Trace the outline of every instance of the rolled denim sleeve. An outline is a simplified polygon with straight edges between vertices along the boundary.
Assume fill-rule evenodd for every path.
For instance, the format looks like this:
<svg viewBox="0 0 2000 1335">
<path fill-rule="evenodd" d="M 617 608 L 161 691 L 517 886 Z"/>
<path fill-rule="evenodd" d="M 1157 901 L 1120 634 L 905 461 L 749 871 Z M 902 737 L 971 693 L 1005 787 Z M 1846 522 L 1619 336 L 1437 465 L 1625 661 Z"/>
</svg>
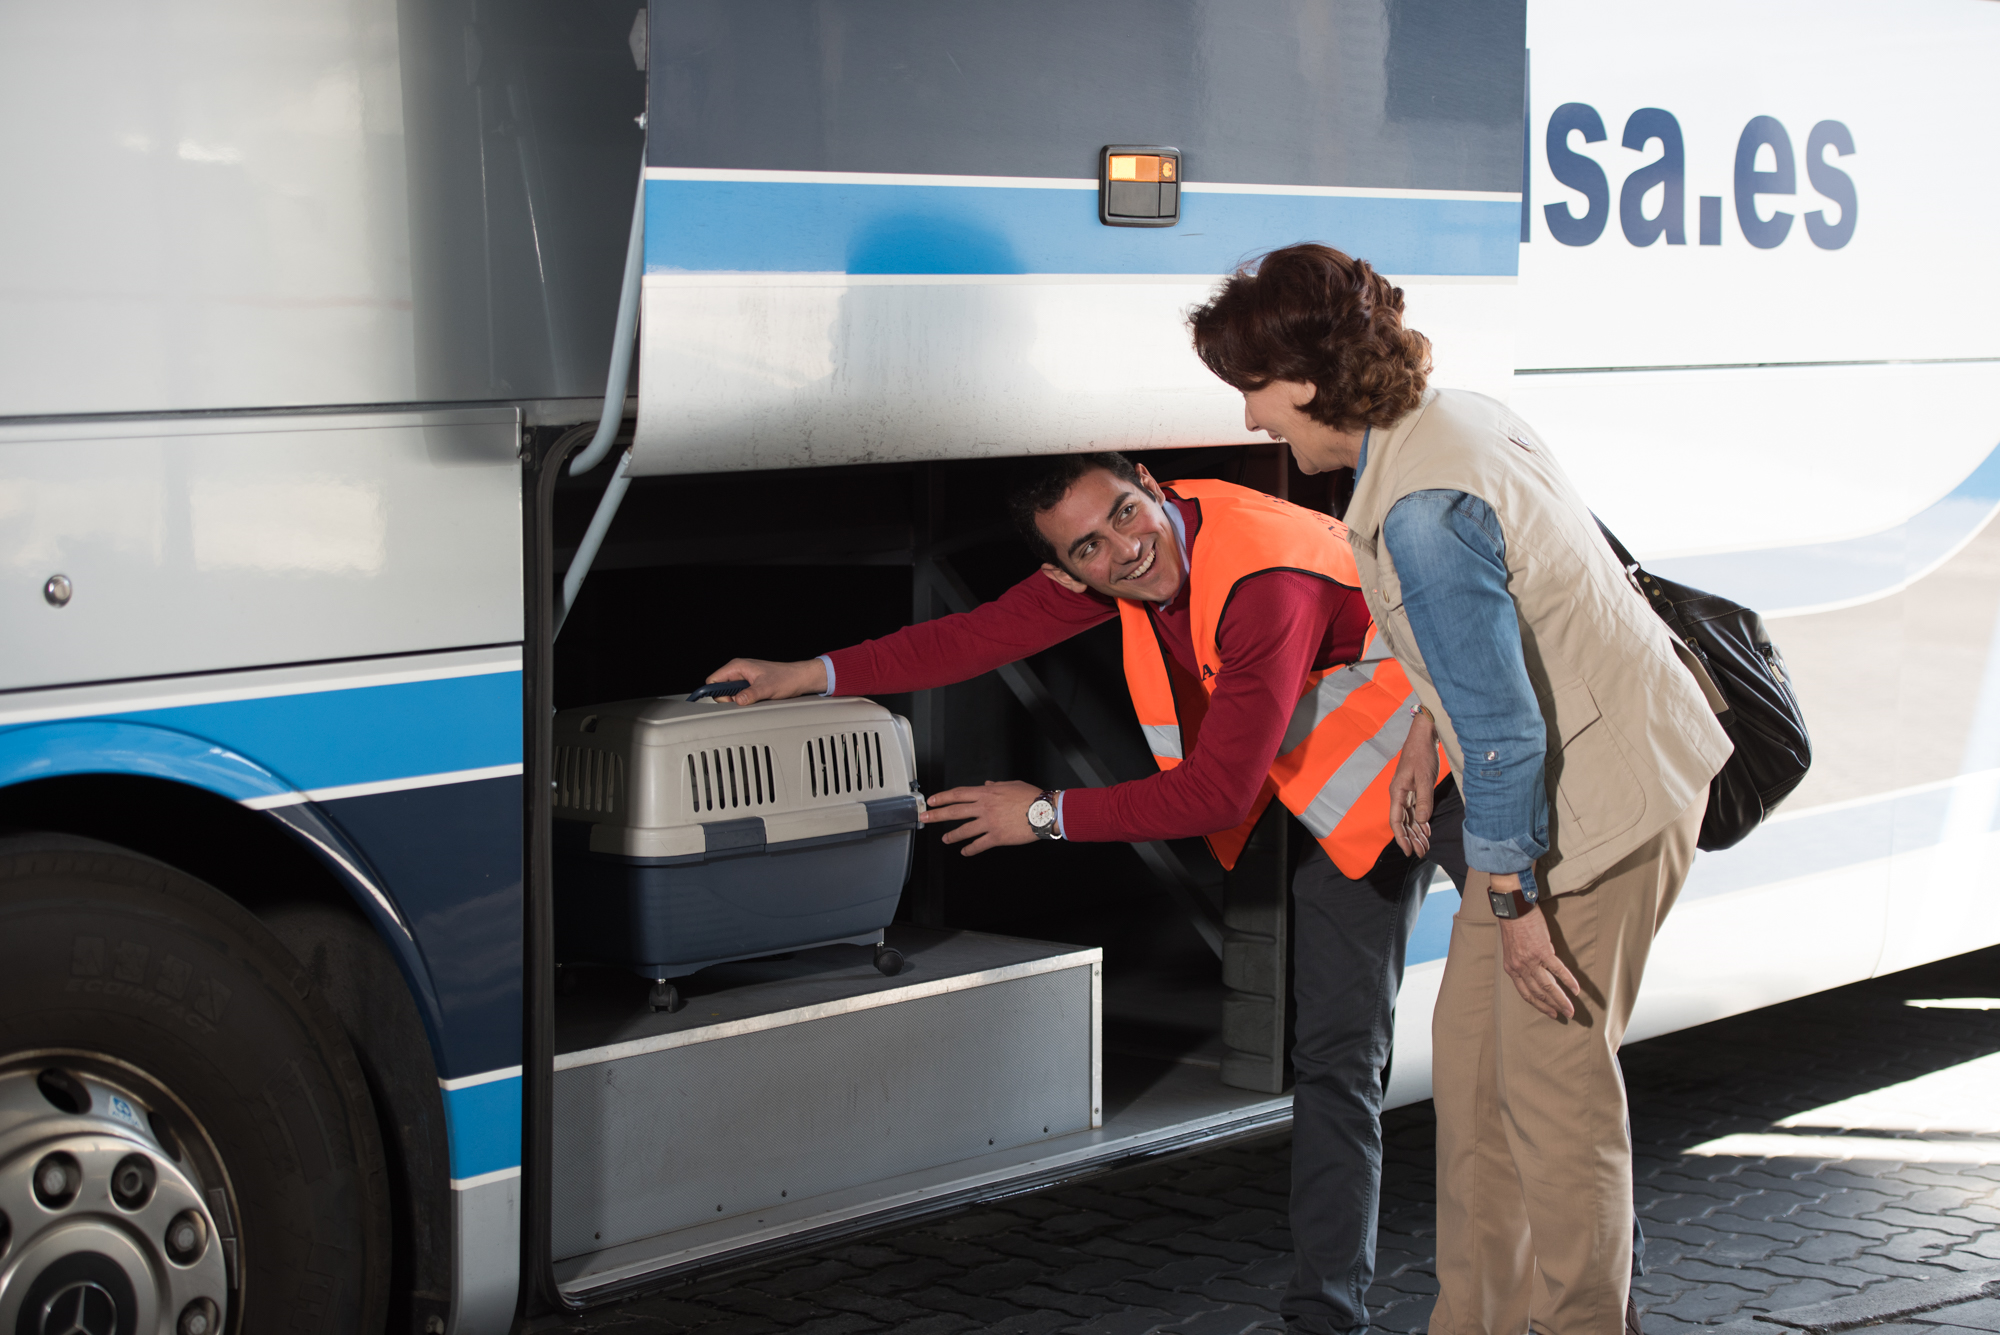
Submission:
<svg viewBox="0 0 2000 1335">
<path fill-rule="evenodd" d="M 1515 605 L 1507 589 L 1504 536 L 1493 510 L 1480 498 L 1461 492 L 1431 489 L 1408 494 L 1391 509 L 1382 532 L 1402 586 L 1405 612 L 1439 697 L 1457 735 L 1465 762 L 1459 778 L 1465 808 L 1464 847 L 1468 865 L 1493 874 L 1519 873 L 1524 897 L 1533 902 L 1539 896 L 1531 864 L 1548 850 L 1544 720 L 1525 665 Z"/>
</svg>

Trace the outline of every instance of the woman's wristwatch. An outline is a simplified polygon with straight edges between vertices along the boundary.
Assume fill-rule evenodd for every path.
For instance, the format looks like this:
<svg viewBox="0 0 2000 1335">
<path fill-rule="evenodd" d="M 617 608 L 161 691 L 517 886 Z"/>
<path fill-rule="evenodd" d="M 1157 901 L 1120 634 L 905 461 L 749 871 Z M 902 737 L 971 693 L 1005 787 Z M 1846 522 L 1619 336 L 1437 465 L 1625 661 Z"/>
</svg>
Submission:
<svg viewBox="0 0 2000 1335">
<path fill-rule="evenodd" d="M 1036 838 L 1047 840 L 1061 840 L 1063 837 L 1058 828 L 1058 815 L 1057 806 L 1062 790 L 1043 790 L 1028 808 L 1027 819 Z"/>
<path fill-rule="evenodd" d="M 1489 903 L 1496 918 L 1512 920 L 1527 916 L 1535 907 L 1538 901 L 1527 896 L 1522 890 L 1517 879 L 1514 888 L 1504 892 L 1493 888 L 1489 880 L 1488 896 Z"/>
</svg>

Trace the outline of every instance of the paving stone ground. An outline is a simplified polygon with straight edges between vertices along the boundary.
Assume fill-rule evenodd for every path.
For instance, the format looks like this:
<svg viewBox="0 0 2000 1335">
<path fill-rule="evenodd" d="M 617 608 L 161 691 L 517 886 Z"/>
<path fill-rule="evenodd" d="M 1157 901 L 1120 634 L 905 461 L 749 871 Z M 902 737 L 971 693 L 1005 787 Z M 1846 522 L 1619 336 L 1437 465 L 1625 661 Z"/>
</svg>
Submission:
<svg viewBox="0 0 2000 1335">
<path fill-rule="evenodd" d="M 1670 1335 L 1859 1296 L 1897 1280 L 1938 1281 L 2000 1267 L 2000 1079 L 2000 1060 L 1967 1066 L 2000 1052 L 2000 1009 L 1908 1005 L 1908 1001 L 2000 997 L 2000 950 L 1988 950 L 1634 1045 L 1625 1052 L 1648 1271 L 1635 1283 L 1646 1335 Z M 1290 1268 L 1286 1207 L 1289 1140 L 1277 1135 L 968 1210 L 926 1225 L 692 1284 L 589 1314 L 563 1329 L 632 1335 L 720 1335 L 1002 1332 L 1014 1335 L 1224 1335 L 1282 1326 L 1276 1312 Z M 1377 1279 L 1369 1298 L 1379 1332 L 1422 1332 L 1434 1298 L 1433 1119 L 1428 1102 L 1390 1113 Z M 1872 1328 L 1881 1335 L 1948 1335 L 2000 1331 L 2000 1287 L 1952 1306 Z M 1919 1100 L 1936 1086 L 1958 1102 L 1898 1123 L 1896 1088 L 1924 1077 Z"/>
</svg>

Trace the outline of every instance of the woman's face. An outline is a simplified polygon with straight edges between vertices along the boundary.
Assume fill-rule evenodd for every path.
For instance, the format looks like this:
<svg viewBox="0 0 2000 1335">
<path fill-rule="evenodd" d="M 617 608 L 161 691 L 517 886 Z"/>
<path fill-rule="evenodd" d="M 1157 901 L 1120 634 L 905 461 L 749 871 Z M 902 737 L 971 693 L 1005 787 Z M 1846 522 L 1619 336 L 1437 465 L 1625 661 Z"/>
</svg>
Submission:
<svg viewBox="0 0 2000 1335">
<path fill-rule="evenodd" d="M 1356 466 L 1364 433 L 1341 430 L 1311 418 L 1303 409 L 1316 396 L 1316 387 L 1310 383 L 1278 380 L 1253 391 L 1244 392 L 1246 430 L 1263 431 L 1273 439 L 1288 442 L 1302 472 L 1312 474 Z"/>
</svg>

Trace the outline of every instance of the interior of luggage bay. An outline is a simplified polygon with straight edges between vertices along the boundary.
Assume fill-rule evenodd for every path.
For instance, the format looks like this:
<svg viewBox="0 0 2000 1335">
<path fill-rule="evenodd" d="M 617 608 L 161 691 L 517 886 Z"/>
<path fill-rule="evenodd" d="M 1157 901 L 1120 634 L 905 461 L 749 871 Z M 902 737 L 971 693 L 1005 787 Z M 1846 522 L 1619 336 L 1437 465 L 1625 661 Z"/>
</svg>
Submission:
<svg viewBox="0 0 2000 1335">
<path fill-rule="evenodd" d="M 889 970 L 865 923 L 801 924 L 785 947 L 675 975 L 668 1009 L 611 918 L 579 926 L 585 856 L 615 863 L 614 839 L 584 830 L 559 796 L 553 898 L 556 921 L 554 1254 L 565 1289 L 593 1293 L 814 1233 L 924 1210 L 1108 1162 L 1280 1124 L 1288 1112 L 1285 1052 L 1287 832 L 1273 817 L 1227 875 L 1198 839 L 1143 846 L 1040 842 L 963 857 L 929 829 L 890 825 L 899 766 L 884 748 L 902 737 L 923 792 L 1011 777 L 1050 787 L 1095 786 L 1155 772 L 1125 689 L 1115 619 L 1006 670 L 933 690 L 875 697 L 893 719 L 845 723 L 851 776 L 884 786 L 846 839 L 907 846 L 908 877 L 886 926 Z M 553 650 L 557 742 L 619 701 L 684 697 L 730 657 L 800 660 L 973 606 L 1035 573 L 1037 562 L 1008 526 L 1003 499 L 1034 461 L 991 460 L 635 479 Z M 715 894 L 721 848 L 731 886 L 764 879 L 804 907 L 839 879 L 813 839 L 744 856 L 711 823 L 702 834 L 622 873 L 670 895 L 691 876 Z M 1280 445 L 1151 452 L 1137 457 L 1159 478 L 1220 477 L 1331 510 L 1331 480 L 1299 475 Z M 673 754 L 674 783 L 733 782 L 759 796 L 797 746 L 727 738 Z M 573 554 L 603 487 L 603 471 L 557 484 L 551 524 L 558 573 Z M 738 717 L 727 705 L 652 712 L 679 716 Z M 778 1142 L 801 1149 L 791 1166 L 772 1166 Z"/>
</svg>

